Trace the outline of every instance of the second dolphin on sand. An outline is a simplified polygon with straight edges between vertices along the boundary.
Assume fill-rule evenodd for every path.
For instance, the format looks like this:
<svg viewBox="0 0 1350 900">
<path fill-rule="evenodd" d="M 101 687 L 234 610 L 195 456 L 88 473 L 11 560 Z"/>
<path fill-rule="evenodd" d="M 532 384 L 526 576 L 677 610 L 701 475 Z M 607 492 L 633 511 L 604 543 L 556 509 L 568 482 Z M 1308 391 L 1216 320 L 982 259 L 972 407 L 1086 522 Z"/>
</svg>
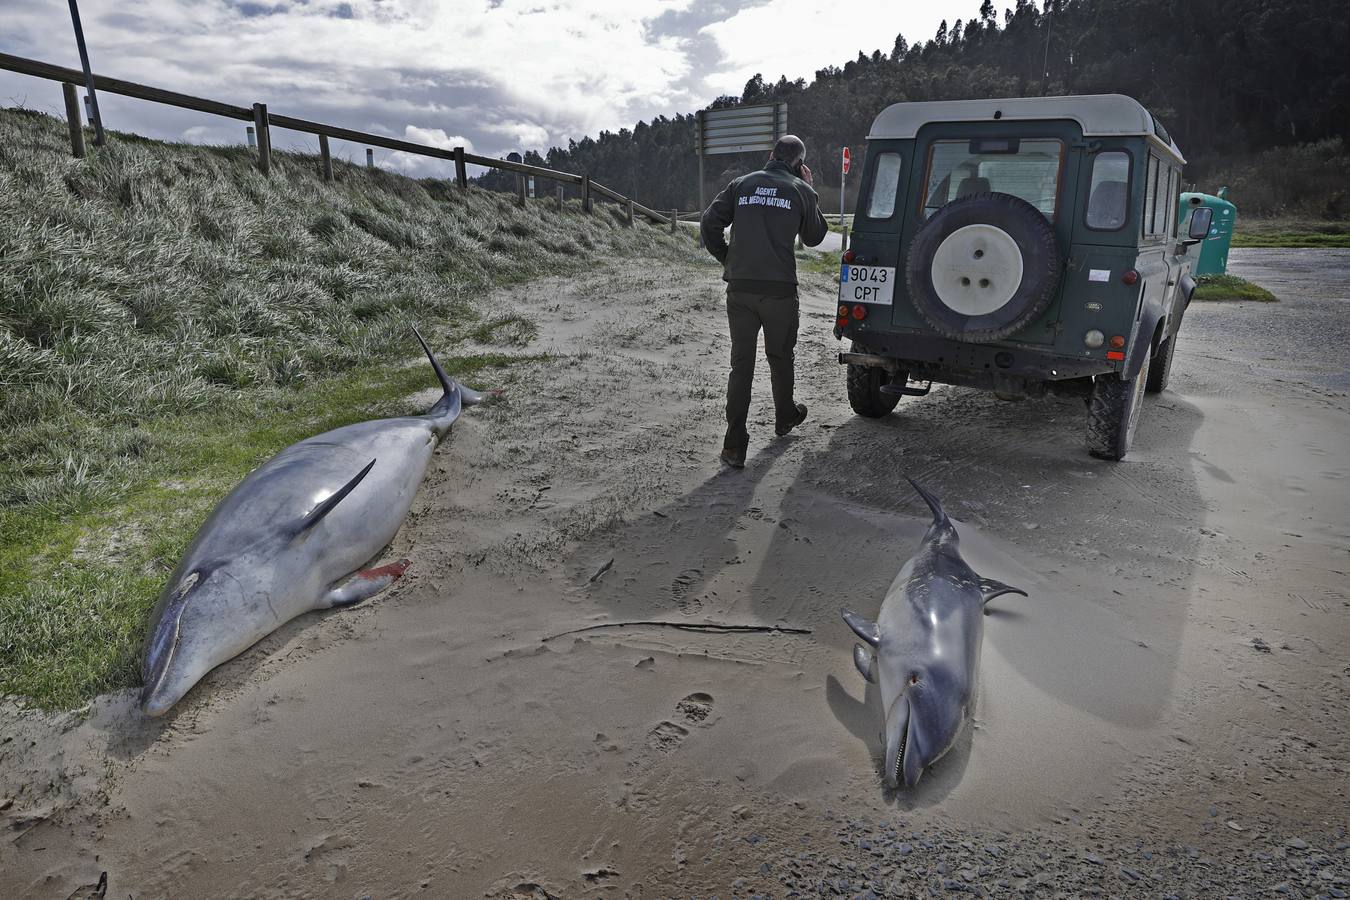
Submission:
<svg viewBox="0 0 1350 900">
<path fill-rule="evenodd" d="M 1026 594 L 1023 590 L 977 575 L 959 554 L 959 536 L 937 499 L 913 481 L 909 480 L 934 513 L 918 551 L 900 571 L 885 596 L 875 623 L 843 608 L 843 619 L 867 646 L 854 645 L 854 663 L 865 679 L 879 685 L 885 718 L 885 780 L 889 787 L 916 786 L 924 769 L 934 763 L 953 746 L 974 705 L 982 639 L 984 606 L 993 598 L 1006 593 Z"/>
<path fill-rule="evenodd" d="M 361 571 L 394 537 L 407 514 L 435 450 L 465 407 L 480 403 L 484 397 L 449 378 L 418 333 L 419 339 L 445 392 L 427 414 L 354 423 L 292 444 L 249 474 L 212 512 L 168 581 L 152 614 L 142 660 L 142 711 L 151 716 L 162 715 L 210 670 L 235 656 L 289 620 L 312 610 L 356 604 L 384 589 L 404 574 L 408 560 Z"/>
</svg>

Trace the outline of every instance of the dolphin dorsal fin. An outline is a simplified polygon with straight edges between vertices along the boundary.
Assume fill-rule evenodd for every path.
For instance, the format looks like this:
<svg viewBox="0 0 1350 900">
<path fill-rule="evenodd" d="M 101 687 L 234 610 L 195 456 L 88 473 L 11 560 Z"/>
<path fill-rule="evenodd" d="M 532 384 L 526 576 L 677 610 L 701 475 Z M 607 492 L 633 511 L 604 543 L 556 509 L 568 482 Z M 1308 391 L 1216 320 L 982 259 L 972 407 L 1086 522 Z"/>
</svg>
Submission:
<svg viewBox="0 0 1350 900">
<path fill-rule="evenodd" d="M 863 618 L 843 607 L 841 614 L 844 620 L 857 636 L 871 646 L 876 648 L 879 644 L 879 632 L 877 624 Z"/>
<path fill-rule="evenodd" d="M 855 666 L 864 679 L 870 683 L 877 684 L 877 678 L 875 670 L 875 657 L 862 645 L 855 644 L 853 651 L 853 659 Z"/>
<path fill-rule="evenodd" d="M 993 599 L 1002 595 L 1011 593 L 1028 596 L 1027 592 L 1019 588 L 1011 586 L 993 579 L 980 577 L 979 581 L 984 604 L 986 605 Z"/>
<path fill-rule="evenodd" d="M 294 535 L 298 537 L 309 530 L 331 512 L 364 478 L 371 470 L 377 461 L 373 458 L 359 473 L 337 491 L 318 504 L 315 508 L 303 517 L 294 529 Z"/>
<path fill-rule="evenodd" d="M 937 498 L 927 491 L 912 479 L 907 477 L 908 481 L 924 500 L 932 512 L 934 517 L 933 525 L 950 527 L 950 521 Z"/>
</svg>

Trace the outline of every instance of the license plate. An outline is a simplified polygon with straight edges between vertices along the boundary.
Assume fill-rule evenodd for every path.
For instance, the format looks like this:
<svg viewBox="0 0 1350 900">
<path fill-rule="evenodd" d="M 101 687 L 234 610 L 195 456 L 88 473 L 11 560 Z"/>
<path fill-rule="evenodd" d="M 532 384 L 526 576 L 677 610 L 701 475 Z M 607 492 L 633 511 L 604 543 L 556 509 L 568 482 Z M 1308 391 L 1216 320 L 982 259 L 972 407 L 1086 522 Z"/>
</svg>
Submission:
<svg viewBox="0 0 1350 900">
<path fill-rule="evenodd" d="M 839 299 L 841 303 L 864 303 L 886 305 L 892 305 L 896 269 L 892 267 L 849 265 L 845 264 L 841 267 Z"/>
</svg>

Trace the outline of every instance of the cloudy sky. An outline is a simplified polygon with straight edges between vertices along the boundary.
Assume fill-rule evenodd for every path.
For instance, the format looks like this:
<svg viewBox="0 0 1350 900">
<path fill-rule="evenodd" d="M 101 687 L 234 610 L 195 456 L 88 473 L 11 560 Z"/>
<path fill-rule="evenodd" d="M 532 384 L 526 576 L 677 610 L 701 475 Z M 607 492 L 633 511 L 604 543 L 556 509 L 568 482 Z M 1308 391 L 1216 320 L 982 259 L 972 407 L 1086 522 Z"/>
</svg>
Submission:
<svg viewBox="0 0 1350 900">
<path fill-rule="evenodd" d="M 500 157 L 510 150 L 539 150 L 664 115 L 693 111 L 723 93 L 740 94 L 747 79 L 759 71 L 767 79 L 806 77 L 827 65 L 841 65 L 862 50 L 889 52 L 898 32 L 913 40 L 931 38 L 940 21 L 976 16 L 981 0 L 856 0 L 844 4 L 809 0 L 111 0 L 81 0 L 80 7 L 94 69 L 98 73 L 245 106 L 266 101 L 270 111 Z M 0 0 L 0 51 L 79 68 L 66 0 Z M 108 95 L 99 95 L 106 126 L 164 138 L 215 143 L 242 142 L 244 124 Z M 56 113 L 63 108 L 58 84 L 0 71 L 0 106 L 21 105 Z M 377 149 L 377 162 L 415 174 L 442 173 L 443 163 Z M 316 137 L 274 131 L 275 147 L 317 148 Z M 334 145 L 334 152 L 356 160 L 362 147 Z"/>
</svg>

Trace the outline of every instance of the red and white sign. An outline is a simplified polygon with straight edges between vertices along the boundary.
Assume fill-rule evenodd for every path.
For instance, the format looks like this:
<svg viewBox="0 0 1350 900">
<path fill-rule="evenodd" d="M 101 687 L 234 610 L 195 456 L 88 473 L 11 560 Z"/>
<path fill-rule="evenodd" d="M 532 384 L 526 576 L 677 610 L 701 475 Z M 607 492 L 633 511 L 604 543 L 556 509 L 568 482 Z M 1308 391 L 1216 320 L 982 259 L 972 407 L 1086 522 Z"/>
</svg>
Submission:
<svg viewBox="0 0 1350 900">
<path fill-rule="evenodd" d="M 843 174 L 848 174 L 851 161 L 851 153 L 849 147 L 842 147 L 842 170 Z"/>
</svg>

